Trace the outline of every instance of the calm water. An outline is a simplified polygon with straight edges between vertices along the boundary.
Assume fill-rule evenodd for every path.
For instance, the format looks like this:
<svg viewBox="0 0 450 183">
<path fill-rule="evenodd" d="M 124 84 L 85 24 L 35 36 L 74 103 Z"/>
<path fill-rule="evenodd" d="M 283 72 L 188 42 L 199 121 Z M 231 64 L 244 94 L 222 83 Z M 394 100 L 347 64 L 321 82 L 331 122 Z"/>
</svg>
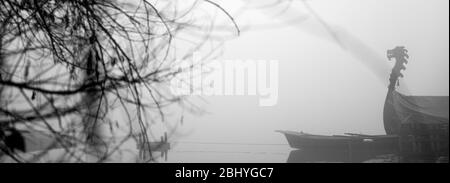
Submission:
<svg viewBox="0 0 450 183">
<path fill-rule="evenodd" d="M 171 147 L 168 153 L 167 159 L 161 157 L 161 152 L 154 152 L 152 157 L 157 157 L 157 162 L 164 163 L 299 163 L 322 162 L 365 162 L 369 161 L 376 162 L 390 162 L 396 158 L 388 155 L 375 155 L 370 152 L 354 152 L 350 153 L 345 151 L 321 150 L 301 150 L 293 149 L 287 144 L 269 144 L 247 143 L 225 143 L 203 142 L 171 142 Z M 108 162 L 141 162 L 139 154 L 136 148 L 136 144 L 133 140 L 124 144 L 122 151 L 118 151 L 112 155 Z M 63 149 L 56 149 L 41 157 L 35 162 L 59 162 L 58 159 L 67 155 Z M 24 155 L 31 159 L 34 153 Z M 13 162 L 11 159 L 2 162 Z"/>
<path fill-rule="evenodd" d="M 167 161 L 160 158 L 158 162 L 177 163 L 181 162 L 184 163 L 249 163 L 287 163 L 336 162 L 392 162 L 397 160 L 391 155 L 375 154 L 366 151 L 360 152 L 335 151 L 331 150 L 299 150 L 290 148 L 288 144 L 252 144 L 202 143 L 177 143 L 169 152 Z"/>
<path fill-rule="evenodd" d="M 187 163 L 218 163 L 222 162 L 227 163 L 237 162 L 252 163 L 279 163 L 286 162 L 292 149 L 286 144 L 238 144 L 216 143 L 195 143 L 183 142 L 173 144 L 173 148 L 169 152 L 167 161 L 162 160 L 161 162 L 176 163 L 180 162 Z"/>
</svg>

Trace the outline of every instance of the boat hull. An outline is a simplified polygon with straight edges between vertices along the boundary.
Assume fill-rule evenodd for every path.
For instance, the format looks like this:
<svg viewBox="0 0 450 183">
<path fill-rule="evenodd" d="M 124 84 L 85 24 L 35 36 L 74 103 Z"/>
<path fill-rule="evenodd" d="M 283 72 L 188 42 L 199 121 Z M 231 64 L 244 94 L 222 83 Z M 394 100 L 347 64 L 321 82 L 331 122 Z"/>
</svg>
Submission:
<svg viewBox="0 0 450 183">
<path fill-rule="evenodd" d="M 391 152 L 396 150 L 398 143 L 398 138 L 395 136 L 355 136 L 333 136 L 313 135 L 299 132 L 285 131 L 278 131 L 286 136 L 288 142 L 291 147 L 297 149 L 318 149 L 347 150 L 357 150 L 384 151 Z"/>
<path fill-rule="evenodd" d="M 352 146 L 358 146 L 363 143 L 363 140 L 359 139 L 353 139 L 341 137 L 323 136 L 304 134 L 296 134 L 295 132 L 291 132 L 285 131 L 287 132 L 282 132 L 285 136 L 286 137 L 289 144 L 292 148 L 301 149 L 307 148 L 308 149 L 324 149 L 328 148 L 333 149 L 347 149 L 351 147 Z"/>
</svg>

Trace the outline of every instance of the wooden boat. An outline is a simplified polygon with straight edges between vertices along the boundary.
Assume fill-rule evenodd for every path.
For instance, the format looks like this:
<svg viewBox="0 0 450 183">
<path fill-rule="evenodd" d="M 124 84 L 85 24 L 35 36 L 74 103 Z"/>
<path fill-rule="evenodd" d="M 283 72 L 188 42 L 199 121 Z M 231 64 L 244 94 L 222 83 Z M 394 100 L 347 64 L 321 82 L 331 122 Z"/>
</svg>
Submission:
<svg viewBox="0 0 450 183">
<path fill-rule="evenodd" d="M 396 90 L 399 78 L 403 77 L 401 71 L 406 69 L 405 65 L 408 57 L 407 50 L 403 47 L 397 47 L 391 50 L 388 50 L 387 55 L 389 59 L 395 58 L 396 62 L 389 79 L 390 81 L 384 107 L 383 116 L 385 130 L 387 135 L 375 135 L 351 134 L 330 136 L 318 135 L 314 135 L 301 132 L 283 131 L 278 131 L 286 136 L 289 144 L 292 148 L 303 149 L 321 149 L 325 148 L 338 149 L 348 149 L 352 150 L 357 149 L 367 148 L 379 151 L 409 151 L 422 153 L 426 151 L 430 153 L 448 155 L 448 146 L 449 102 L 449 96 L 407 96 L 402 94 Z"/>
<path fill-rule="evenodd" d="M 334 135 L 330 136 L 322 135 L 315 135 L 302 132 L 286 131 L 276 131 L 285 135 L 289 144 L 292 148 L 301 149 L 322 149 L 345 150 L 378 149 L 380 150 L 393 149 L 397 146 L 397 136 L 387 135 L 377 135 L 377 136 L 358 134 L 354 134 L 348 133 L 344 135 Z"/>
<path fill-rule="evenodd" d="M 352 145 L 358 145 L 362 143 L 364 139 L 360 138 L 355 138 L 343 136 L 333 136 L 315 135 L 302 132 L 286 131 L 277 131 L 285 135 L 289 144 L 292 148 L 303 149 L 301 148 L 318 149 L 329 148 L 336 149 L 340 149 L 344 148 L 345 149 Z"/>
<path fill-rule="evenodd" d="M 407 64 L 408 52 L 404 47 L 397 47 L 391 50 L 388 50 L 387 55 L 389 59 L 394 58 L 396 62 L 394 67 L 390 76 L 390 81 L 384 107 L 383 118 L 386 134 L 399 136 L 399 144 L 402 154 L 412 154 L 422 156 L 429 154 L 436 156 L 448 156 L 449 148 L 449 96 L 408 96 L 403 94 L 396 90 L 398 85 L 399 79 L 403 77 L 402 71 L 406 69 L 405 64 Z"/>
</svg>

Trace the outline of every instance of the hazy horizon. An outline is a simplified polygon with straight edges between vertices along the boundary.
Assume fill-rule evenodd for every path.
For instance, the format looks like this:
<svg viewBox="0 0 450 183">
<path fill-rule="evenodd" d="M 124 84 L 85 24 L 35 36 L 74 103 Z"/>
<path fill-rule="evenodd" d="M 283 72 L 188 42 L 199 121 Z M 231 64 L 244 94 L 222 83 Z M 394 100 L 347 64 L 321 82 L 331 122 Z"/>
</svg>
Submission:
<svg viewBox="0 0 450 183">
<path fill-rule="evenodd" d="M 133 1 L 119 0 L 97 3 L 44 2 L 40 4 L 23 2 L 3 4 L 1 34 L 0 93 L 2 98 L 0 139 L 6 149 L 0 152 L 0 160 L 30 161 L 109 162 L 143 162 L 151 159 L 146 153 L 154 153 L 170 162 L 286 162 L 286 158 L 305 155 L 316 155 L 315 151 L 307 152 L 308 147 L 346 150 L 341 155 L 351 157 L 343 162 L 353 161 L 353 150 L 367 150 L 371 156 L 377 153 L 410 153 L 402 148 L 411 146 L 411 153 L 422 153 L 424 146 L 436 155 L 445 149 L 448 162 L 448 144 L 440 137 L 448 134 L 448 113 L 442 111 L 449 98 L 415 97 L 399 97 L 392 95 L 386 99 L 391 71 L 400 54 L 404 54 L 403 45 L 408 51 L 408 62 L 405 71 L 397 64 L 391 82 L 397 81 L 398 71 L 404 75 L 395 89 L 402 94 L 418 96 L 449 96 L 449 0 L 227 0 Z M 280 134 L 278 129 L 321 135 L 341 135 L 347 133 L 374 135 L 384 135 L 383 111 L 386 100 L 386 109 L 387 129 L 389 137 L 367 139 L 337 137 L 332 139 L 287 132 Z M 416 123 L 421 123 L 426 134 L 416 138 Z M 16 159 L 14 150 L 21 150 L 26 158 Z M 398 48 L 388 54 L 398 56 L 393 60 L 387 59 L 387 50 Z M 337 155 L 332 151 L 319 149 L 322 155 Z M 38 16 L 34 16 L 37 9 L 44 9 Z M 420 145 L 415 139 L 426 139 Z M 361 146 L 352 146 L 356 139 Z M 43 156 L 33 154 L 44 150 Z"/>
<path fill-rule="evenodd" d="M 341 40 L 349 46 L 342 49 L 319 22 L 304 9 L 302 3 L 294 2 L 290 9 L 279 15 L 269 16 L 265 10 L 255 10 L 236 17 L 239 26 L 249 27 L 240 36 L 225 43 L 223 56 L 219 59 L 262 59 L 279 61 L 279 96 L 277 105 L 270 107 L 258 107 L 258 97 L 250 96 L 204 97 L 205 102 L 198 102 L 208 113 L 200 116 L 186 114 L 183 124 L 178 132 L 190 134 L 175 140 L 187 141 L 275 143 L 286 143 L 284 136 L 274 130 L 290 130 L 321 134 L 340 134 L 348 132 L 370 134 L 384 134 L 382 111 L 387 90 L 388 78 L 393 61 L 386 59 L 386 50 L 399 46 L 405 46 L 409 51 L 410 57 L 405 74 L 405 78 L 401 79 L 399 90 L 405 94 L 418 95 L 443 95 L 448 96 L 449 90 L 448 80 L 449 76 L 449 46 L 448 1 L 398 0 L 373 0 L 369 1 L 347 0 L 341 1 L 321 0 L 308 2 L 314 11 L 326 22 L 336 30 L 351 35 L 340 37 L 358 39 L 373 52 L 369 54 L 359 52 L 359 48 L 350 39 Z M 217 1 L 227 8 L 243 4 L 236 1 Z M 365 54 L 368 62 L 376 62 L 381 69 L 368 67 L 365 63 Z M 301 21 L 301 16 L 310 16 L 305 21 Z"/>
</svg>

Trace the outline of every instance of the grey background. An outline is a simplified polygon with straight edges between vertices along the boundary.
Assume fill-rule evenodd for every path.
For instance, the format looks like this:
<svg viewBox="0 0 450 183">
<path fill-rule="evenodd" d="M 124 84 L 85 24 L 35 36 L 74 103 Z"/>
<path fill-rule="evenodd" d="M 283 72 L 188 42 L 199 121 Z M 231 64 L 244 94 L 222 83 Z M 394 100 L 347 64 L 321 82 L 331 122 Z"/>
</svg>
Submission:
<svg viewBox="0 0 450 183">
<path fill-rule="evenodd" d="M 282 7 L 273 6 L 269 8 L 253 9 L 236 17 L 239 26 L 247 28 L 241 36 L 226 42 L 222 59 L 253 59 L 278 60 L 280 67 L 278 105 L 271 107 L 259 107 L 257 96 L 205 97 L 197 102 L 209 112 L 204 115 L 185 115 L 184 124 L 178 130 L 182 141 L 268 143 L 286 143 L 283 136 L 273 130 L 293 130 L 321 134 L 340 134 L 348 132 L 371 134 L 384 134 L 382 119 L 382 111 L 392 62 L 387 61 L 386 50 L 399 45 L 405 46 L 410 52 L 411 58 L 399 89 L 402 93 L 417 95 L 449 95 L 449 63 L 449 16 L 448 1 L 444 0 L 317 0 L 308 2 L 315 12 L 336 31 L 344 47 L 340 46 L 323 25 L 308 12 L 300 1 L 294 2 L 289 9 L 282 14 L 277 14 Z M 233 14 L 237 12 L 244 0 L 217 1 Z M 272 1 L 247 1 L 256 7 Z"/>
</svg>

